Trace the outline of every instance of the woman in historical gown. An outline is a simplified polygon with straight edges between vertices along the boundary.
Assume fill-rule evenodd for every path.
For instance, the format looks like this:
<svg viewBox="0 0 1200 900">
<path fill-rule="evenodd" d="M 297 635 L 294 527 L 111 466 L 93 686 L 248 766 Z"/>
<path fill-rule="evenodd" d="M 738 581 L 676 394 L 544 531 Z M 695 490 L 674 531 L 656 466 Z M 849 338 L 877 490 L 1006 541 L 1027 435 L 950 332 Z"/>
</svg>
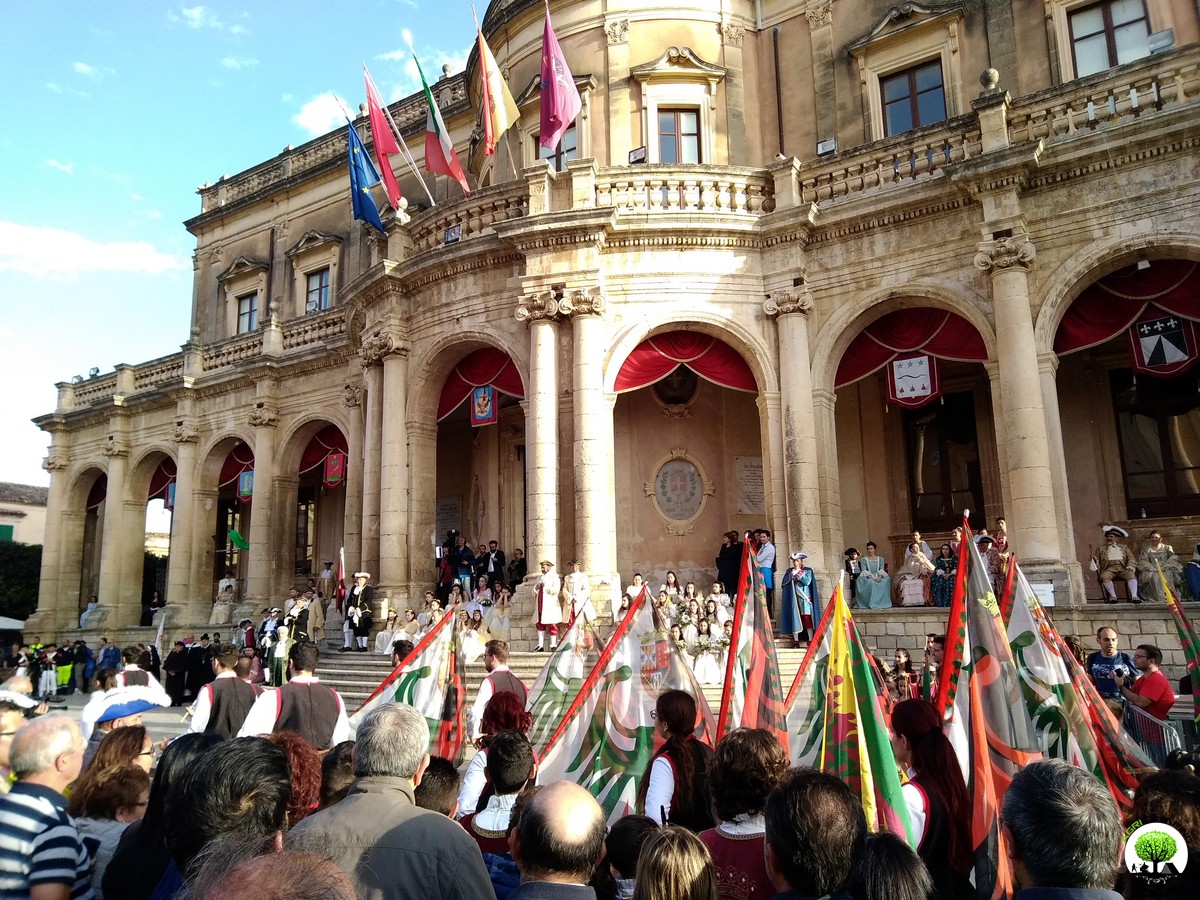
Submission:
<svg viewBox="0 0 1200 900">
<path fill-rule="evenodd" d="M 1200 540 L 1195 545 L 1193 557 L 1187 564 L 1185 571 L 1187 583 L 1190 593 L 1191 599 L 1200 599 Z"/>
<path fill-rule="evenodd" d="M 866 554 L 859 559 L 861 572 L 857 580 L 857 604 L 859 609 L 883 609 L 891 607 L 891 580 L 885 558 L 877 554 L 877 545 L 869 541 L 866 545 Z"/>
<path fill-rule="evenodd" d="M 374 648 L 374 652 L 378 654 L 390 654 L 392 644 L 397 627 L 397 620 L 398 616 L 396 610 L 391 610 L 388 614 L 385 624 L 381 630 L 375 635 Z"/>
<path fill-rule="evenodd" d="M 934 562 L 935 569 L 931 577 L 931 591 L 935 607 L 949 607 L 952 598 L 957 567 L 957 560 L 949 543 L 945 543 L 941 546 L 938 557 Z"/>
<path fill-rule="evenodd" d="M 791 566 L 783 575 L 781 588 L 782 604 L 779 628 L 781 634 L 791 636 L 795 645 L 799 646 L 801 639 L 808 641 L 812 637 L 813 617 L 813 597 L 815 593 L 815 576 L 812 569 L 803 564 L 808 555 L 799 551 L 791 554 Z"/>
<path fill-rule="evenodd" d="M 494 604 L 485 614 L 489 632 L 493 639 L 508 640 L 511 628 L 510 602 L 511 598 L 507 587 L 502 587 Z"/>
<path fill-rule="evenodd" d="M 1163 543 L 1160 531 L 1155 530 L 1150 533 L 1148 543 L 1142 549 L 1139 555 L 1137 569 L 1139 584 L 1138 594 L 1143 601 L 1166 602 L 1161 579 L 1158 574 L 1159 567 L 1175 597 L 1182 600 L 1183 588 L 1183 565 L 1170 545 Z"/>
<path fill-rule="evenodd" d="M 930 591 L 930 579 L 935 567 L 916 541 L 910 544 L 904 561 L 896 574 L 896 606 L 932 606 L 932 599 Z"/>
</svg>

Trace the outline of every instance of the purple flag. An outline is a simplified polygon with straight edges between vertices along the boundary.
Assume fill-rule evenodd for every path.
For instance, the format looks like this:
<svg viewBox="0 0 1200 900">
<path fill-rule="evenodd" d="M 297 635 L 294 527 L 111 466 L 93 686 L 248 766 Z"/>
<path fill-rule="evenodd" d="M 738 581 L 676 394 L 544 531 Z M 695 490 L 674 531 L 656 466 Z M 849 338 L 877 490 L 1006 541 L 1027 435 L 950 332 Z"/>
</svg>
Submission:
<svg viewBox="0 0 1200 900">
<path fill-rule="evenodd" d="M 541 69 L 540 96 L 540 107 L 541 115 L 539 140 L 540 146 L 553 150 L 557 147 L 563 135 L 580 112 L 581 100 L 551 24 L 550 16 L 547 8 L 545 20 Z"/>
</svg>

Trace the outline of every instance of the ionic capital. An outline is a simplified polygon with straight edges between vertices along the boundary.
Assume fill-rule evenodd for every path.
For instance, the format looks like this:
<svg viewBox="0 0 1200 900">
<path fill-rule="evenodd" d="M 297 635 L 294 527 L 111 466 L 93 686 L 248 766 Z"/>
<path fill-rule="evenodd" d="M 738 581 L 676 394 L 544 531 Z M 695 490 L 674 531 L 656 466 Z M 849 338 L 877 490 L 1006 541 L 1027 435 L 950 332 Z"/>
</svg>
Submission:
<svg viewBox="0 0 1200 900">
<path fill-rule="evenodd" d="M 177 444 L 192 443 L 197 442 L 199 438 L 199 433 L 195 424 L 185 419 L 177 420 L 173 433 L 173 439 Z"/>
<path fill-rule="evenodd" d="M 562 308 L 562 301 L 555 297 L 554 291 L 546 291 L 538 293 L 524 295 L 515 311 L 515 317 L 520 322 L 528 322 L 540 320 L 554 320 L 558 318 L 565 312 Z"/>
<path fill-rule="evenodd" d="M 803 289 L 776 291 L 769 295 L 763 306 L 764 312 L 769 316 L 781 316 L 798 313 L 807 316 L 813 307 L 813 299 L 811 291 Z"/>
<path fill-rule="evenodd" d="M 277 410 L 270 406 L 264 401 L 257 401 L 255 407 L 251 412 L 249 416 L 249 425 L 256 427 L 272 427 L 277 424 L 279 417 Z"/>
<path fill-rule="evenodd" d="M 606 308 L 606 302 L 599 288 L 594 286 L 584 289 L 576 289 L 566 293 L 562 299 L 558 301 L 559 311 L 564 315 L 573 317 L 589 315 L 603 316 Z"/>
<path fill-rule="evenodd" d="M 48 472 L 53 472 L 65 469 L 68 465 L 68 459 L 66 454 L 60 451 L 51 450 L 42 462 L 42 468 Z"/>
<path fill-rule="evenodd" d="M 1024 234 L 979 244 L 977 253 L 974 259 L 974 266 L 983 273 L 992 270 L 1004 270 L 1015 267 L 1026 271 L 1030 268 L 1036 256 L 1035 246 Z"/>
<path fill-rule="evenodd" d="M 375 335 L 364 340 L 359 350 L 359 354 L 365 367 L 375 365 L 395 349 L 395 344 L 390 334 L 383 332 Z"/>
</svg>

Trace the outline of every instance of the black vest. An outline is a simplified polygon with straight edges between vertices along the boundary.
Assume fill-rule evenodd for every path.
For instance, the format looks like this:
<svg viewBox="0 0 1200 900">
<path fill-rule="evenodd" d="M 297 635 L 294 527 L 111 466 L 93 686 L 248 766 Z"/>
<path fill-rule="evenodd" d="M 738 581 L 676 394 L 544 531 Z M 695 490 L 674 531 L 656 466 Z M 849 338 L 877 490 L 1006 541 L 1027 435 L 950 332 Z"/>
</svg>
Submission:
<svg viewBox="0 0 1200 900">
<path fill-rule="evenodd" d="M 918 854 L 925 863 L 934 884 L 933 897 L 937 900 L 963 900 L 974 895 L 967 875 L 955 872 L 950 859 L 950 829 L 956 825 L 950 822 L 946 809 L 935 792 L 925 785 L 919 776 L 912 779 L 911 783 L 920 789 L 925 799 L 926 813 L 925 832 L 918 847 Z M 969 827 L 964 823 L 958 823 L 957 827 Z"/>
<path fill-rule="evenodd" d="M 671 763 L 675 779 L 672 807 L 668 817 L 669 824 L 684 827 L 696 833 L 715 827 L 716 823 L 711 811 L 708 781 L 708 765 L 715 753 L 708 745 L 699 740 L 691 739 L 685 745 L 692 755 L 693 776 L 691 785 L 680 784 L 679 769 L 673 752 L 665 749 L 662 753 Z M 679 798 L 684 791 L 691 792 L 691 811 L 686 814 L 679 809 Z M 661 813 L 648 813 L 652 817 L 658 819 Z"/>
<path fill-rule="evenodd" d="M 341 708 L 334 690 L 319 683 L 302 683 L 290 682 L 277 690 L 279 710 L 273 732 L 292 731 L 304 738 L 319 750 L 329 749 Z"/>
<path fill-rule="evenodd" d="M 139 668 L 138 670 L 126 670 L 123 674 L 123 679 L 126 686 L 149 686 L 149 677 L 147 672 Z"/>
<path fill-rule="evenodd" d="M 238 678 L 217 678 L 207 686 L 211 691 L 209 718 L 205 728 L 205 733 L 215 733 L 226 741 L 236 736 L 255 701 L 258 692 L 252 685 Z"/>
<path fill-rule="evenodd" d="M 523 705 L 527 700 L 527 689 L 522 681 L 510 671 L 503 670 L 490 673 L 486 678 L 493 686 L 493 696 L 497 693 L 505 691 L 515 694 L 521 699 Z"/>
</svg>

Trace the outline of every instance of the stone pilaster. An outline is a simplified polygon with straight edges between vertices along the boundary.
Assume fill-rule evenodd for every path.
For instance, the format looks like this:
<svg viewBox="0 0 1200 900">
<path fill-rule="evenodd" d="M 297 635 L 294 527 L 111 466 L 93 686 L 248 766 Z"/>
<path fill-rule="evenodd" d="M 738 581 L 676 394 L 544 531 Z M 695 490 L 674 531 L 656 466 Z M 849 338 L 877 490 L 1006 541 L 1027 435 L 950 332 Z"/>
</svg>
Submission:
<svg viewBox="0 0 1200 900">
<path fill-rule="evenodd" d="M 832 390 L 813 390 L 812 397 L 817 448 L 817 459 L 820 508 L 820 531 L 825 540 L 825 557 L 834 585 L 840 572 L 843 558 L 842 552 L 845 548 L 840 499 L 840 472 L 837 449 L 837 437 L 835 411 L 837 394 Z M 832 583 L 826 592 L 831 595 Z"/>
<path fill-rule="evenodd" d="M 629 151 L 633 149 L 631 92 L 629 73 L 630 66 L 628 37 L 630 24 L 627 17 L 606 19 L 605 31 L 607 46 L 607 85 L 609 94 L 608 141 L 609 160 L 625 160 Z M 646 143 L 643 135 L 640 144 Z"/>
<path fill-rule="evenodd" d="M 764 312 L 776 318 L 782 409 L 782 462 L 787 530 L 786 546 L 793 551 L 802 549 L 809 554 L 808 564 L 816 571 L 824 572 L 828 562 L 825 557 L 821 531 L 816 429 L 813 404 L 808 327 L 808 316 L 813 306 L 812 292 L 802 288 L 773 292 L 764 304 Z"/>
<path fill-rule="evenodd" d="M 407 598 L 409 566 L 408 560 L 409 498 L 408 471 L 408 440 L 406 420 L 406 403 L 408 379 L 409 348 L 395 341 L 389 352 L 382 356 L 383 412 L 381 425 L 379 574 L 377 582 L 382 593 L 392 598 L 391 606 L 401 605 Z"/>
<path fill-rule="evenodd" d="M 122 573 L 128 536 L 125 521 L 126 482 L 128 447 L 125 420 L 116 420 L 102 449 L 108 459 L 107 472 L 107 490 L 105 502 L 98 595 L 99 602 L 113 610 L 116 625 L 134 625 L 141 619 L 136 597 L 132 606 L 122 590 Z"/>
<path fill-rule="evenodd" d="M 38 630 L 47 631 L 69 624 L 63 605 L 65 594 L 64 566 L 67 531 L 67 486 L 66 471 L 68 459 L 63 443 L 66 434 L 56 430 L 52 435 L 50 450 L 41 467 L 51 475 L 47 502 L 45 535 L 43 539 L 38 604 L 37 611 L 27 620 L 26 631 L 31 633 Z M 76 584 L 79 569 L 76 564 Z"/>
<path fill-rule="evenodd" d="M 356 570 L 363 570 L 378 576 L 380 545 L 380 504 L 383 413 L 383 377 L 382 366 L 378 365 L 384 354 L 390 350 L 390 337 L 387 348 L 375 338 L 365 340 L 359 352 L 363 363 L 367 393 L 366 400 L 367 407 L 364 428 L 363 502 L 362 525 L 362 554 L 359 560 L 346 559 L 347 575 Z"/>
<path fill-rule="evenodd" d="M 272 584 L 279 557 L 278 549 L 275 545 L 273 532 L 276 466 L 276 428 L 278 421 L 278 412 L 270 399 L 257 399 L 249 417 L 249 423 L 255 429 L 254 458 L 254 479 L 251 509 L 249 563 L 247 571 L 247 599 L 260 603 L 275 599 L 272 594 Z"/>
<path fill-rule="evenodd" d="M 780 392 L 764 391 L 759 394 L 757 401 L 760 421 L 760 438 L 763 455 L 765 499 L 767 518 L 764 526 L 776 533 L 783 528 L 786 535 L 786 509 L 783 465 L 782 408 Z M 780 545 L 777 534 L 776 543 L 781 552 L 787 548 Z"/>
<path fill-rule="evenodd" d="M 604 351 L 609 344 L 605 337 L 605 299 L 598 288 L 570 291 L 561 303 L 562 311 L 571 316 L 573 344 L 573 466 L 576 528 L 575 543 L 583 571 L 589 575 L 598 611 L 608 605 L 600 599 L 609 597 L 616 572 L 616 519 L 612 403 L 603 390 Z"/>
<path fill-rule="evenodd" d="M 1038 354 L 1039 370 L 1047 428 L 1049 459 L 1055 508 L 1057 515 L 1055 524 L 1062 541 L 1061 548 L 1070 586 L 1071 605 L 1081 605 L 1086 595 L 1083 577 L 1083 568 L 1073 552 L 1073 521 L 1066 465 L 1061 415 L 1059 405 L 1056 378 L 1060 360 L 1057 354 L 1049 352 Z"/>
<path fill-rule="evenodd" d="M 718 28 L 723 47 L 724 64 L 729 71 L 724 83 L 726 106 L 728 145 L 728 165 L 745 165 L 749 163 L 746 138 L 745 95 L 743 58 L 744 26 L 724 21 Z"/>
<path fill-rule="evenodd" d="M 836 50 L 832 33 L 832 0 L 813 0 L 805 7 L 804 14 L 808 22 L 812 53 L 814 84 L 833 84 L 835 80 L 835 58 Z M 817 142 L 837 137 L 837 104 L 832 102 L 817 104 L 815 112 Z M 790 148 L 791 155 L 804 158 L 816 150 L 812 148 Z"/>
<path fill-rule="evenodd" d="M 365 454 L 364 450 L 363 385 L 355 380 L 344 385 L 343 405 L 347 408 L 350 432 L 347 436 L 348 458 L 342 546 L 347 560 L 360 560 L 362 553 L 362 531 Z"/>
<path fill-rule="evenodd" d="M 193 492 L 195 485 L 196 455 L 199 433 L 193 421 L 185 417 L 177 420 L 173 435 L 177 447 L 175 501 L 171 519 L 171 526 L 168 581 L 165 599 L 183 609 L 184 620 L 190 623 L 207 621 L 208 591 L 191 582 L 193 553 L 199 550 L 194 539 L 195 509 Z"/>
<path fill-rule="evenodd" d="M 433 582 L 436 574 L 434 559 L 435 548 L 445 536 L 436 533 L 436 491 L 437 425 L 434 421 L 411 421 L 407 423 L 410 459 L 408 514 L 409 518 L 408 535 L 408 584 L 412 593 L 419 586 L 423 588 Z M 416 594 L 410 593 L 411 600 L 416 600 Z"/>
</svg>

